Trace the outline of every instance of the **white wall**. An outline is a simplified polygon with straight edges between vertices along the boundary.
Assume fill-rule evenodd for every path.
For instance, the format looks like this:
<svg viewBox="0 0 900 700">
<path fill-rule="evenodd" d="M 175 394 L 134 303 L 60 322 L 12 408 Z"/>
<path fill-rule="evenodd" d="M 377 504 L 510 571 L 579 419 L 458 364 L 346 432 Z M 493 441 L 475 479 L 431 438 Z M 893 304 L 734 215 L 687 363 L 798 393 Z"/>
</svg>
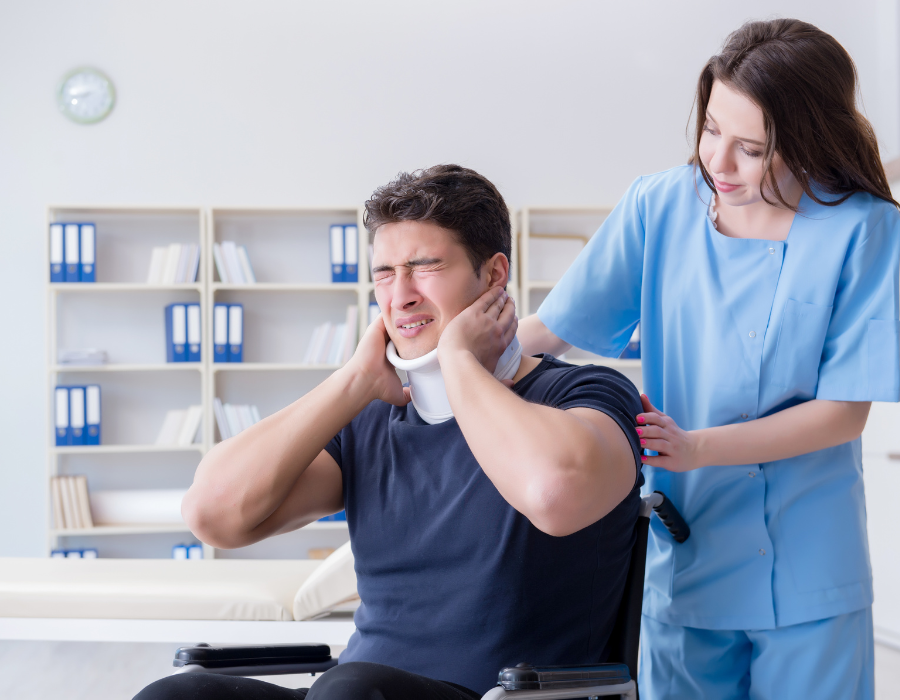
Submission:
<svg viewBox="0 0 900 700">
<path fill-rule="evenodd" d="M 399 170 L 455 161 L 476 168 L 495 181 L 512 205 L 613 203 L 635 176 L 684 162 L 688 151 L 684 133 L 696 78 L 702 63 L 744 19 L 782 15 L 802 17 L 836 35 L 858 62 L 864 102 L 889 157 L 900 153 L 896 4 L 889 0 L 785 0 L 750 3 L 668 2 L 545 2 L 458 0 L 452 3 L 403 2 L 299 2 L 295 0 L 215 0 L 136 2 L 81 0 L 77 3 L 34 0 L 0 5 L 0 321 L 0 556 L 40 555 L 46 526 L 44 495 L 46 423 L 44 280 L 45 207 L 51 203 L 152 203 L 212 205 L 355 205 Z M 95 65 L 110 74 L 118 89 L 119 101 L 109 120 L 89 128 L 68 122 L 55 109 L 56 82 L 67 70 L 82 64 Z"/>
</svg>

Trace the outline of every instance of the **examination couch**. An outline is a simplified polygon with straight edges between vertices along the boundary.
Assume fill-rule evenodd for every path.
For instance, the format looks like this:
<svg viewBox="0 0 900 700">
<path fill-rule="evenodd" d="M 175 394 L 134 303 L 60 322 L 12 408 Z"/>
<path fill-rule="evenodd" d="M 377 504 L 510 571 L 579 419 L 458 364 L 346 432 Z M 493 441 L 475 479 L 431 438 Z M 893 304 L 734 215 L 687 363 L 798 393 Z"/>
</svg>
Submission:
<svg viewBox="0 0 900 700">
<path fill-rule="evenodd" d="M 608 662 L 588 665 L 544 667 L 523 663 L 511 668 L 499 669 L 498 685 L 483 696 L 483 700 L 561 700 L 567 698 L 617 696 L 631 700 L 638 700 L 637 668 L 641 614 L 648 534 L 651 511 L 655 511 L 676 542 L 682 543 L 690 536 L 689 528 L 671 502 L 659 491 L 642 498 L 636 529 L 636 536 L 624 593 L 609 644 L 610 653 Z M 228 675 L 251 676 L 290 674 L 313 674 L 325 671 L 337 664 L 326 644 L 311 644 L 213 647 L 206 643 L 194 646 L 178 648 L 174 659 L 175 673 L 215 673 Z M 345 559 L 351 557 L 348 551 L 343 554 Z"/>
<path fill-rule="evenodd" d="M 121 642 L 146 641 L 183 643 L 201 638 L 225 644 L 322 641 L 345 646 L 355 628 L 349 614 L 333 615 L 326 621 L 316 621 L 324 613 L 353 610 L 358 602 L 355 573 L 348 544 L 325 560 L 163 560 L 0 558 L 0 639 Z"/>
</svg>

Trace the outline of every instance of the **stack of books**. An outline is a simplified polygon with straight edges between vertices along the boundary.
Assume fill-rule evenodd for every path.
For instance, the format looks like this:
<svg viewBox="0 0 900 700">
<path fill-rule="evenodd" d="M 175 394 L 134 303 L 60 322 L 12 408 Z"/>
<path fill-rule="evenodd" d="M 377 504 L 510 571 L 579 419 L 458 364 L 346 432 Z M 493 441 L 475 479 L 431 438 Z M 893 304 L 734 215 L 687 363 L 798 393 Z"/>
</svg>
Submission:
<svg viewBox="0 0 900 700">
<path fill-rule="evenodd" d="M 243 304 L 223 304 L 219 303 L 214 305 L 213 316 L 213 328 L 214 362 L 243 362 Z"/>
<path fill-rule="evenodd" d="M 238 246 L 232 241 L 224 241 L 220 243 L 214 243 L 213 248 L 214 262 L 221 282 L 225 284 L 242 285 L 256 283 L 256 278 L 250 262 L 246 247 L 242 245 Z"/>
<path fill-rule="evenodd" d="M 184 544 L 177 544 L 172 547 L 172 558 L 179 560 L 198 560 L 203 559 L 203 547 L 198 543 L 188 545 Z"/>
<path fill-rule="evenodd" d="M 155 444 L 161 446 L 188 446 L 202 441 L 201 425 L 203 412 L 201 406 L 195 405 L 183 410 L 179 409 L 169 410 L 166 414 Z"/>
<path fill-rule="evenodd" d="M 330 226 L 329 239 L 332 279 L 332 283 L 358 283 L 358 228 L 356 224 L 335 224 Z"/>
<path fill-rule="evenodd" d="M 320 365 L 340 365 L 345 363 L 353 356 L 357 343 L 358 319 L 358 306 L 352 305 L 347 307 L 346 318 L 345 322 L 336 324 L 327 322 L 314 328 L 303 359 L 302 364 L 311 366 Z"/>
<path fill-rule="evenodd" d="M 96 445 L 101 444 L 101 409 L 99 384 L 85 386 L 56 386 L 54 399 L 55 427 L 55 446 Z"/>
<path fill-rule="evenodd" d="M 165 306 L 166 353 L 167 362 L 201 362 L 201 339 L 202 338 L 200 305 L 196 303 L 179 303 Z"/>
<path fill-rule="evenodd" d="M 50 227 L 50 279 L 51 283 L 62 282 L 96 282 L 95 247 L 95 238 L 96 228 L 94 223 L 52 223 Z"/>
<path fill-rule="evenodd" d="M 51 488 L 52 506 L 55 528 L 60 530 L 69 529 L 84 529 L 94 527 L 86 476 L 81 475 L 76 476 L 56 476 L 51 478 Z"/>
<path fill-rule="evenodd" d="M 156 247 L 152 249 L 149 269 L 147 277 L 147 284 L 159 285 L 192 283 L 196 281 L 199 268 L 200 248 L 198 244 L 181 244 L 173 243 L 166 247 Z"/>
<path fill-rule="evenodd" d="M 238 434 L 261 420 L 259 412 L 255 405 L 239 405 L 225 404 L 217 397 L 214 401 L 214 413 L 221 440 L 226 440 Z"/>
</svg>

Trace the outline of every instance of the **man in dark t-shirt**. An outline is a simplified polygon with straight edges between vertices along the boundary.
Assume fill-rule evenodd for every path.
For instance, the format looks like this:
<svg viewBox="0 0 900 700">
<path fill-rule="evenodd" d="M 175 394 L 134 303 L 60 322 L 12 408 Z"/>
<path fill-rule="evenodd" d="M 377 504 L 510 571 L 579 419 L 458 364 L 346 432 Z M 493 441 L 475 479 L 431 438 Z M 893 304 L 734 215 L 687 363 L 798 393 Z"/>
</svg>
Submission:
<svg viewBox="0 0 900 700">
<path fill-rule="evenodd" d="M 570 365 L 548 356 L 524 357 L 508 376 L 498 374 L 498 361 L 513 344 L 517 325 L 513 300 L 506 295 L 511 241 L 508 209 L 494 186 L 479 174 L 455 165 L 410 173 L 377 190 L 366 204 L 366 226 L 374 237 L 373 281 L 382 315 L 366 330 L 352 359 L 306 396 L 213 449 L 202 461 L 182 508 L 192 532 L 215 547 L 238 547 L 303 526 L 327 514 L 346 509 L 361 601 L 355 620 L 357 628 L 339 662 L 308 691 L 308 700 L 354 700 L 358 698 L 465 700 L 479 697 L 496 683 L 499 669 L 524 661 L 542 664 L 571 664 L 603 661 L 627 573 L 639 501 L 641 452 L 634 419 L 642 409 L 638 391 L 624 376 L 608 368 Z M 187 674 L 157 681 L 138 696 L 141 700 L 189 698 L 303 698 L 307 690 L 290 690 L 252 680 Z M 432 361 L 442 381 L 405 389 L 385 354 L 390 342 L 401 360 Z M 424 407 L 441 398 L 452 412 L 437 419 Z"/>
</svg>

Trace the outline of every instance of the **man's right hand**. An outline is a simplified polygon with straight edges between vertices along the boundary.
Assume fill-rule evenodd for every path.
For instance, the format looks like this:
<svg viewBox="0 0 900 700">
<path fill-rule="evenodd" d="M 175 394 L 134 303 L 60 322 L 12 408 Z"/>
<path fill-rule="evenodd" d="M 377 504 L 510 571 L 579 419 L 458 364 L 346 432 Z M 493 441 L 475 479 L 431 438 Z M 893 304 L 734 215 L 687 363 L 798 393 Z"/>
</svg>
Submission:
<svg viewBox="0 0 900 700">
<path fill-rule="evenodd" d="M 387 344 L 390 339 L 387 333 L 381 313 L 379 314 L 364 333 L 353 356 L 341 371 L 350 373 L 354 380 L 361 382 L 368 390 L 370 401 L 378 399 L 397 406 L 405 406 L 410 400 L 409 389 L 404 387 L 395 369 L 388 361 L 386 355 Z"/>
</svg>

